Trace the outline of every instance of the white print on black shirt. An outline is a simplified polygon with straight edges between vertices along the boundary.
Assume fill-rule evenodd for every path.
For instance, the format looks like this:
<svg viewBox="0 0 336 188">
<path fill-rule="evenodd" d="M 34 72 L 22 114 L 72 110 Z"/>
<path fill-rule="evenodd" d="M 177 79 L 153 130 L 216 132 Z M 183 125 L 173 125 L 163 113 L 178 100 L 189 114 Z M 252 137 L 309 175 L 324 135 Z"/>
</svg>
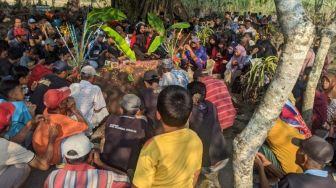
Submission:
<svg viewBox="0 0 336 188">
<path fill-rule="evenodd" d="M 110 124 L 109 127 L 112 128 L 124 131 L 135 133 L 137 133 L 137 131 L 132 129 L 126 128 L 128 129 L 119 126 L 119 125 L 114 124 Z"/>
</svg>

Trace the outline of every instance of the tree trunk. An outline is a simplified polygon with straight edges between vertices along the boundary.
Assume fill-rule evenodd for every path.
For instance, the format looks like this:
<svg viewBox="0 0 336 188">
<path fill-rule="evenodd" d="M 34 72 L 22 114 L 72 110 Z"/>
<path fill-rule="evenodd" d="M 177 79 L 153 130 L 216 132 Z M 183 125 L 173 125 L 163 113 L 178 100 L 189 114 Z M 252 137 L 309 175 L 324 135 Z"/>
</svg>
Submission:
<svg viewBox="0 0 336 188">
<path fill-rule="evenodd" d="M 301 70 L 307 53 L 313 41 L 314 26 L 308 19 L 302 6 L 301 1 L 285 0 L 275 0 L 278 17 L 279 22 L 286 40 L 283 53 L 282 53 L 276 74 L 259 106 L 253 115 L 247 126 L 235 139 L 233 145 L 234 149 L 233 156 L 234 184 L 235 188 L 249 188 L 253 187 L 252 179 L 253 165 L 254 158 L 258 150 L 265 140 L 268 132 L 272 127 L 294 86 Z"/>
<path fill-rule="evenodd" d="M 312 126 L 312 116 L 314 103 L 315 93 L 325 61 L 327 55 L 333 38 L 336 36 L 336 25 L 335 21 L 322 31 L 321 41 L 320 44 L 312 70 L 309 75 L 309 77 L 306 89 L 304 95 L 303 99 L 302 114 L 305 121 L 309 127 L 310 129 Z"/>
</svg>

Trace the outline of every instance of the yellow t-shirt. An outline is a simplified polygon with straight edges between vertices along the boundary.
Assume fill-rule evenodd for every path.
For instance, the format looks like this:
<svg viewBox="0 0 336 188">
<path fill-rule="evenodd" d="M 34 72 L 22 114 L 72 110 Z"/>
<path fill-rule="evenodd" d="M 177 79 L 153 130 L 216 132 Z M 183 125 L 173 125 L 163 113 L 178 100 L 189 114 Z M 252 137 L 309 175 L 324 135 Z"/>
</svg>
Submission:
<svg viewBox="0 0 336 188">
<path fill-rule="evenodd" d="M 189 188 L 193 187 L 194 180 L 194 176 L 201 168 L 203 147 L 200 139 L 195 132 L 189 129 L 185 128 L 176 131 L 155 136 L 152 140 L 148 141 L 142 149 L 139 157 L 133 181 L 133 184 L 139 188 L 147 188 L 151 187 L 170 188 L 174 187 L 179 188 Z"/>
<path fill-rule="evenodd" d="M 295 128 L 289 125 L 283 121 L 279 118 L 268 134 L 267 141 L 272 151 L 273 151 L 280 163 L 282 168 L 286 174 L 289 173 L 301 173 L 303 172 L 300 166 L 299 166 L 295 163 L 296 159 L 296 155 L 298 148 L 298 147 L 291 143 L 293 138 L 305 139 L 304 135 L 299 133 L 299 131 Z"/>
</svg>

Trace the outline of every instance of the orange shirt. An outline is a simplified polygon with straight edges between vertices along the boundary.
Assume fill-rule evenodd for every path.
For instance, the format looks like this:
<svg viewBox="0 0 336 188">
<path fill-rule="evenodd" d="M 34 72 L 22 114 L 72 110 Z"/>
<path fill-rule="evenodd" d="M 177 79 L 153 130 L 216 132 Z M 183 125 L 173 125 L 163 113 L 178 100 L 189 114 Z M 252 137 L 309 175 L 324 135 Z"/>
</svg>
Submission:
<svg viewBox="0 0 336 188">
<path fill-rule="evenodd" d="M 49 127 L 53 125 L 54 124 L 56 124 L 60 125 L 60 131 L 56 139 L 54 146 L 54 153 L 53 157 L 51 161 L 52 164 L 57 164 L 61 162 L 61 143 L 63 139 L 73 135 L 81 133 L 85 131 L 88 127 L 86 123 L 80 122 L 77 121 L 72 119 L 67 116 L 59 114 L 48 114 L 46 110 L 44 113 L 45 117 L 46 116 L 50 119 L 50 123 L 40 123 L 38 127 L 36 129 L 33 136 L 33 142 L 32 140 L 34 150 L 35 150 L 38 155 L 44 155 L 47 149 L 47 147 L 49 140 Z"/>
</svg>

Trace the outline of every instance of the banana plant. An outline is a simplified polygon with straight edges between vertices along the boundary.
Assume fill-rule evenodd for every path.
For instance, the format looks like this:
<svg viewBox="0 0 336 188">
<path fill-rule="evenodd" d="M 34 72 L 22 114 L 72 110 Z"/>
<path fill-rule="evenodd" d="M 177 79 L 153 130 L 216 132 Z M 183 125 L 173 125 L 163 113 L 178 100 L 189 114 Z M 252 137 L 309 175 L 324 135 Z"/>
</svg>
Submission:
<svg viewBox="0 0 336 188">
<path fill-rule="evenodd" d="M 200 40 L 203 45 L 205 45 L 210 36 L 214 33 L 214 32 L 209 23 L 207 23 L 200 31 L 196 33 L 197 36 Z"/>
<path fill-rule="evenodd" d="M 125 39 L 116 31 L 108 26 L 104 25 L 103 27 L 102 25 L 102 30 L 106 32 L 108 36 L 110 36 L 114 40 L 116 45 L 119 49 L 120 50 L 131 60 L 136 60 L 136 56 L 134 52 L 127 43 Z"/>
<path fill-rule="evenodd" d="M 128 17 L 121 11 L 117 9 L 113 8 L 104 8 L 102 9 L 95 9 L 88 13 L 86 18 L 83 24 L 83 31 L 80 36 L 77 35 L 77 31 L 73 25 L 67 23 L 66 26 L 65 31 L 68 31 L 67 34 L 65 33 L 62 34 L 60 30 L 56 28 L 58 33 L 67 47 L 73 59 L 70 63 L 72 66 L 81 67 L 87 56 L 89 52 L 88 45 L 91 40 L 93 40 L 93 36 L 95 31 L 99 30 L 102 25 L 106 22 L 111 20 L 115 20 L 120 21 L 124 20 Z M 66 34 L 70 38 L 71 42 L 74 46 L 74 53 L 69 49 L 64 37 Z"/>
<path fill-rule="evenodd" d="M 270 57 L 259 59 L 255 59 L 253 60 L 251 69 L 244 75 L 242 82 L 245 89 L 243 93 L 244 97 L 245 98 L 251 98 L 255 100 L 259 97 L 265 86 L 265 84 L 270 82 L 270 81 L 273 77 L 276 71 L 277 66 L 278 58 L 274 56 L 270 56 Z"/>
<path fill-rule="evenodd" d="M 151 44 L 148 50 L 149 53 L 152 53 L 156 51 L 158 47 L 162 44 L 166 44 L 167 42 L 166 30 L 164 26 L 164 22 L 158 17 L 154 14 L 152 13 L 148 13 L 148 22 L 150 26 L 156 30 L 159 34 L 159 36 L 156 36 L 152 43 Z M 178 29 L 180 30 L 179 32 L 181 33 L 183 29 L 189 28 L 190 26 L 191 25 L 187 22 L 178 22 L 169 27 L 168 30 L 174 30 Z M 172 48 L 174 48 L 174 45 L 168 45 L 170 44 L 164 46 L 165 50 L 171 55 Z M 172 42 L 175 44 L 176 42 L 177 41 Z"/>
</svg>

